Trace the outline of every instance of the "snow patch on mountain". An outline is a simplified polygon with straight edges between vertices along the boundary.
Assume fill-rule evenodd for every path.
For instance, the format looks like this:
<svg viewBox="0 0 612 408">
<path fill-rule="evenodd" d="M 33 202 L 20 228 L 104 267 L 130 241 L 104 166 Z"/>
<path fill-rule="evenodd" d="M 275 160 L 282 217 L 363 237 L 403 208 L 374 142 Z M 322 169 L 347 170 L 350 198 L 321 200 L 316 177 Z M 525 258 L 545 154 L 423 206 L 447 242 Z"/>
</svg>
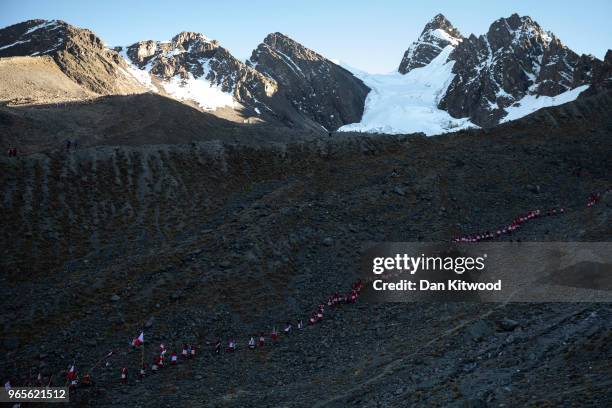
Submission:
<svg viewBox="0 0 612 408">
<path fill-rule="evenodd" d="M 462 40 L 463 39 L 454 37 L 447 32 L 439 28 L 430 32 L 430 36 L 431 35 L 437 38 L 448 42 L 452 45 L 455 46 L 459 44 Z"/>
<path fill-rule="evenodd" d="M 49 20 L 51 21 L 46 21 L 40 24 L 34 26 L 27 30 L 23 35 L 27 35 L 31 33 L 40 29 L 47 28 L 50 30 L 53 30 L 59 27 L 58 21 L 56 20 Z"/>
<path fill-rule="evenodd" d="M 210 65 L 210 60 L 206 58 L 201 58 L 196 61 L 202 68 L 203 74 L 196 77 L 189 71 L 186 78 L 178 74 L 168 79 L 158 78 L 164 91 L 172 98 L 182 101 L 194 101 L 202 110 L 213 111 L 222 107 L 226 107 L 237 108 L 242 106 L 234 98 L 231 92 L 224 92 L 221 86 L 217 85 L 206 79 L 211 70 Z M 150 90 L 155 92 L 159 92 L 157 86 L 153 83 L 151 71 L 155 62 L 157 57 L 152 58 L 148 63 L 140 68 L 135 64 L 131 60 L 127 53 L 128 47 L 122 47 L 119 55 L 124 58 L 128 66 L 129 74 Z M 191 46 L 187 50 L 176 48 L 164 51 L 160 54 L 162 58 L 168 59 L 180 54 L 190 52 Z"/>
<path fill-rule="evenodd" d="M 163 83 L 164 90 L 174 98 L 180 100 L 190 100 L 196 102 L 201 109 L 212 111 L 224 107 L 238 108 L 240 104 L 234 100 L 232 94 L 224 92 L 220 87 L 213 84 L 204 77 L 195 78 L 190 72 L 185 80 L 178 75 Z"/>
<path fill-rule="evenodd" d="M 437 105 L 453 78 L 452 69 L 454 62 L 447 59 L 453 48 L 451 44 L 443 49 L 441 53 L 427 65 L 420 68 L 415 68 L 406 74 L 395 73 L 382 75 L 378 74 L 367 74 L 361 71 L 354 71 L 353 74 L 359 78 L 372 89 L 366 100 L 364 113 L 360 122 L 342 126 L 338 131 L 347 131 L 389 133 L 393 134 L 422 132 L 428 135 L 433 135 L 476 126 L 466 118 L 458 119 L 452 117 L 445 111 L 438 109 Z"/>
<path fill-rule="evenodd" d="M 146 66 L 141 69 L 134 64 L 133 64 L 131 60 L 127 54 L 127 47 L 121 47 L 121 51 L 119 51 L 119 55 L 124 59 L 128 67 L 128 74 L 134 77 L 137 81 L 148 89 L 155 92 L 159 91 L 157 87 L 153 84 L 151 75 L 149 72 L 150 70 L 150 66 Z"/>
<path fill-rule="evenodd" d="M 583 85 L 552 97 L 548 96 L 527 95 L 509 107 L 506 108 L 507 115 L 501 120 L 502 123 L 518 119 L 540 109 L 559 105 L 573 101 L 584 91 L 589 88 L 589 85 Z"/>
</svg>

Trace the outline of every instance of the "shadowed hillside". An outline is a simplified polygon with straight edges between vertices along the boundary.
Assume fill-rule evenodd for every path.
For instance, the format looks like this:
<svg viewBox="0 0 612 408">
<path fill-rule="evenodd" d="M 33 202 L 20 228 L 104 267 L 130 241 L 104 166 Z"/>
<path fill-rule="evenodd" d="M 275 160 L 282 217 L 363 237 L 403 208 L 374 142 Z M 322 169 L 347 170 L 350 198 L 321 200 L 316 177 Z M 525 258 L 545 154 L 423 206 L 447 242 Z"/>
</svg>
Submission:
<svg viewBox="0 0 612 408">
<path fill-rule="evenodd" d="M 129 102 L 133 97 L 107 99 L 105 103 L 70 107 L 65 110 L 48 107 L 10 110 L 29 126 L 37 126 L 34 117 L 61 126 L 87 126 L 89 114 L 133 109 L 133 122 L 118 122 L 114 115 L 76 150 L 52 150 L 23 157 L 1 159 L 2 290 L 3 332 L 1 371 L 23 376 L 32 364 L 56 375 L 72 358 L 89 367 L 99 356 L 124 343 L 147 322 L 150 341 L 179 345 L 183 340 L 201 344 L 236 333 L 251 333 L 308 313 L 311 306 L 330 291 L 343 288 L 356 277 L 360 244 L 367 241 L 445 241 L 458 234 L 490 228 L 534 206 L 546 208 L 562 205 L 573 210 L 566 218 L 551 218 L 519 232 L 514 238 L 537 241 L 593 241 L 610 239 L 612 208 L 609 195 L 591 212 L 583 208 L 589 193 L 604 190 L 612 184 L 609 154 L 612 148 L 611 96 L 603 94 L 551 109 L 488 131 L 467 131 L 438 137 L 347 134 L 308 142 L 243 144 L 208 141 L 190 126 L 172 135 L 156 118 L 156 95 L 137 96 L 151 102 L 149 110 Z M 161 374 L 165 389 L 160 392 L 157 381 L 137 383 L 116 393 L 118 366 L 128 360 L 133 373 L 139 359 L 122 346 L 112 368 L 96 371 L 96 379 L 105 386 L 80 393 L 76 400 L 101 406 L 120 405 L 163 406 L 168 403 L 253 406 L 284 405 L 312 406 L 325 383 L 329 406 L 392 404 L 401 401 L 431 405 L 470 400 L 525 405 L 530 395 L 540 404 L 558 405 L 567 389 L 598 406 L 610 401 L 605 362 L 611 356 L 608 305 L 516 305 L 484 311 L 479 305 L 361 305 L 342 313 L 267 353 L 234 360 L 207 354 L 191 366 L 179 367 L 175 375 Z M 504 318 L 516 319 L 520 328 L 509 337 L 493 327 Z M 62 129 L 51 128 L 36 146 L 52 146 Z M 522 387 L 521 395 L 503 390 L 510 384 Z M 75 114 L 78 119 L 67 125 L 58 117 Z M 294 382 L 297 367 L 304 381 Z M 547 348 L 533 346 L 541 338 Z M 197 112 L 203 124 L 213 123 Z M 500 363 L 508 371 L 495 371 Z"/>
</svg>

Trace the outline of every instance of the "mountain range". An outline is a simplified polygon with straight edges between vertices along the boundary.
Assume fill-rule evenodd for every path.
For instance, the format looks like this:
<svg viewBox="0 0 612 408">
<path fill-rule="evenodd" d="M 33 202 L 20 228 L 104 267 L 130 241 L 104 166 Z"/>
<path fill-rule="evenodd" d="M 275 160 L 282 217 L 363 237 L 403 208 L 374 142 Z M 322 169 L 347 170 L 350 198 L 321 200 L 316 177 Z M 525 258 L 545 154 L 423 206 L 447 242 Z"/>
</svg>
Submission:
<svg viewBox="0 0 612 408">
<path fill-rule="evenodd" d="M 10 105 L 87 100 L 101 96 L 155 93 L 234 123 L 265 124 L 306 130 L 311 132 L 352 131 L 437 134 L 468 127 L 488 127 L 524 116 L 542 107 L 556 105 L 573 100 L 583 93 L 592 94 L 611 85 L 612 51 L 608 51 L 603 61 L 589 55 L 578 55 L 529 17 L 515 14 L 495 21 L 486 34 L 465 36 L 439 13 L 427 23 L 418 39 L 409 45 L 396 72 L 388 75 L 372 75 L 336 63 L 280 33 L 270 33 L 246 61 L 239 60 L 218 42 L 199 33 L 181 32 L 168 41 L 145 40 L 126 46 L 109 47 L 90 30 L 75 27 L 63 21 L 31 20 L 0 29 L 0 71 L 7 86 L 0 94 L 0 100 Z M 24 85 L 41 77 L 43 71 L 50 78 L 34 90 Z"/>
</svg>

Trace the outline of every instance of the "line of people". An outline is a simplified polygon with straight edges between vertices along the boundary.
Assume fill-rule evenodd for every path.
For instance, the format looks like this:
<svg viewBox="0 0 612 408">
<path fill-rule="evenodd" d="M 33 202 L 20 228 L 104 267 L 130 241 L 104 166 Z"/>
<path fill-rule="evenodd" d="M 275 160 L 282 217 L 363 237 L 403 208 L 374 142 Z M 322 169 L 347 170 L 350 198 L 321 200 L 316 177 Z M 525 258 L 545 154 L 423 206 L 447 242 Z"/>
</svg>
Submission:
<svg viewBox="0 0 612 408">
<path fill-rule="evenodd" d="M 604 194 L 608 193 L 612 193 L 612 187 L 605 190 L 604 193 L 598 192 L 594 192 L 590 194 L 587 203 L 587 207 L 589 208 L 593 206 L 599 202 L 602 198 Z"/>
<path fill-rule="evenodd" d="M 152 374 L 156 373 L 165 367 L 177 365 L 179 361 L 179 354 L 174 351 L 169 351 L 163 343 L 159 347 L 159 351 L 154 358 L 150 368 Z M 336 307 L 342 304 L 351 304 L 356 302 L 363 287 L 362 281 L 358 280 L 352 284 L 350 291 L 343 295 L 336 292 L 328 297 L 327 303 L 328 307 Z M 65 374 L 66 384 L 72 392 L 78 387 L 88 387 L 93 385 L 91 373 L 86 373 L 81 379 L 73 363 Z M 258 336 L 251 335 L 247 343 L 248 350 L 262 349 L 266 346 L 267 338 L 263 331 Z M 198 348 L 195 344 L 184 343 L 180 353 L 180 359 L 187 361 L 196 357 Z M 326 305 L 322 302 L 311 315 L 308 321 L 311 326 L 322 321 Z M 234 353 L 238 351 L 238 344 L 235 338 L 229 338 L 224 353 Z M 120 368 L 119 377 L 120 384 L 128 384 L 128 368 L 124 366 Z M 272 343 L 279 341 L 281 333 L 274 326 L 268 336 Z M 295 328 L 291 321 L 287 321 L 282 331 L 285 336 L 291 335 Z M 143 380 L 148 373 L 144 361 L 138 372 L 138 379 Z M 221 339 L 213 343 L 213 354 L 221 354 L 222 344 Z M 144 343 L 142 334 L 130 344 L 135 348 L 142 347 Z M 42 380 L 42 375 L 39 372 L 37 386 L 52 386 L 51 376 L 46 384 Z M 300 319 L 296 322 L 296 326 L 299 331 L 305 329 L 304 321 Z M 106 357 L 110 357 L 115 352 L 110 352 Z M 110 363 L 107 359 L 106 366 L 110 368 Z M 28 382 L 26 386 L 33 385 Z"/>
<path fill-rule="evenodd" d="M 457 237 L 453 239 L 454 242 L 463 243 L 472 243 L 485 241 L 500 237 L 503 235 L 510 235 L 524 224 L 534 219 L 546 216 L 553 216 L 560 215 L 565 213 L 565 209 L 563 207 L 559 208 L 553 208 L 544 212 L 539 209 L 532 210 L 513 219 L 512 222 L 493 231 L 489 230 L 483 232 Z"/>
<path fill-rule="evenodd" d="M 451 241 L 461 243 L 472 243 L 490 240 L 505 235 L 510 235 L 524 224 L 536 218 L 560 215 L 564 214 L 566 211 L 564 207 L 552 208 L 546 211 L 543 211 L 539 209 L 532 210 L 523 215 L 520 215 L 514 219 L 511 223 L 492 231 L 490 230 L 474 234 L 466 235 L 455 238 Z M 593 192 L 588 196 L 586 207 L 590 208 L 600 201 L 604 194 L 612 192 L 612 188 L 608 188 L 603 193 L 599 192 Z"/>
</svg>

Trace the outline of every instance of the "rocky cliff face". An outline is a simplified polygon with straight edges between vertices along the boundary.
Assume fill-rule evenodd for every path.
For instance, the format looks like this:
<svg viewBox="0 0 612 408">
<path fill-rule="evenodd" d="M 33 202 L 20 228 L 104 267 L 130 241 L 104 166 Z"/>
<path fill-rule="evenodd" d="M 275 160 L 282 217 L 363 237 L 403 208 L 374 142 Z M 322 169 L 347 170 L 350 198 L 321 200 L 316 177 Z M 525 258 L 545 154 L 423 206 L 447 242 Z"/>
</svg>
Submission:
<svg viewBox="0 0 612 408">
<path fill-rule="evenodd" d="M 404 54 L 398 70 L 401 74 L 405 74 L 413 69 L 425 66 L 441 53 L 444 48 L 449 45 L 456 46 L 463 40 L 463 36 L 442 14 L 438 14 L 429 22 L 428 22 L 417 41 L 413 42 Z"/>
<path fill-rule="evenodd" d="M 542 29 L 539 24 L 528 17 L 514 14 L 508 18 L 501 18 L 491 25 L 486 35 L 476 36 L 472 35 L 459 43 L 449 57 L 449 61 L 454 61 L 453 71 L 454 77 L 438 107 L 448 111 L 453 117 L 468 117 L 475 123 L 482 126 L 490 126 L 496 124 L 506 116 L 508 107 L 520 105 L 521 99 L 527 96 L 544 96 L 553 97 L 585 84 L 590 84 L 593 79 L 593 73 L 602 62 L 591 56 L 580 56 L 568 48 L 553 34 Z"/>
<path fill-rule="evenodd" d="M 370 89 L 348 71 L 313 51 L 305 47 L 288 37 L 280 33 L 273 33 L 268 35 L 260 45 L 253 52 L 251 57 L 247 63 L 255 69 L 278 83 L 282 94 L 294 108 L 301 114 L 320 124 L 329 130 L 334 130 L 345 124 L 356 122 L 360 120 L 363 113 L 365 99 Z"/>
<path fill-rule="evenodd" d="M 575 73 L 579 80 L 585 77 L 591 78 L 591 85 L 587 91 L 583 92 L 580 96 L 583 97 L 590 96 L 603 91 L 608 91 L 612 89 L 612 50 L 608 50 L 603 61 L 603 62 L 597 60 L 591 57 L 586 58 L 582 56 L 580 61 L 579 68 Z"/>
<path fill-rule="evenodd" d="M 126 71 L 127 65 L 114 51 L 107 49 L 101 39 L 89 30 L 78 28 L 59 20 L 28 20 L 28 21 L 0 29 L 0 57 L 25 56 L 50 56 L 64 73 L 78 84 L 89 90 L 101 95 L 134 93 L 143 91 L 142 86 Z"/>
</svg>

